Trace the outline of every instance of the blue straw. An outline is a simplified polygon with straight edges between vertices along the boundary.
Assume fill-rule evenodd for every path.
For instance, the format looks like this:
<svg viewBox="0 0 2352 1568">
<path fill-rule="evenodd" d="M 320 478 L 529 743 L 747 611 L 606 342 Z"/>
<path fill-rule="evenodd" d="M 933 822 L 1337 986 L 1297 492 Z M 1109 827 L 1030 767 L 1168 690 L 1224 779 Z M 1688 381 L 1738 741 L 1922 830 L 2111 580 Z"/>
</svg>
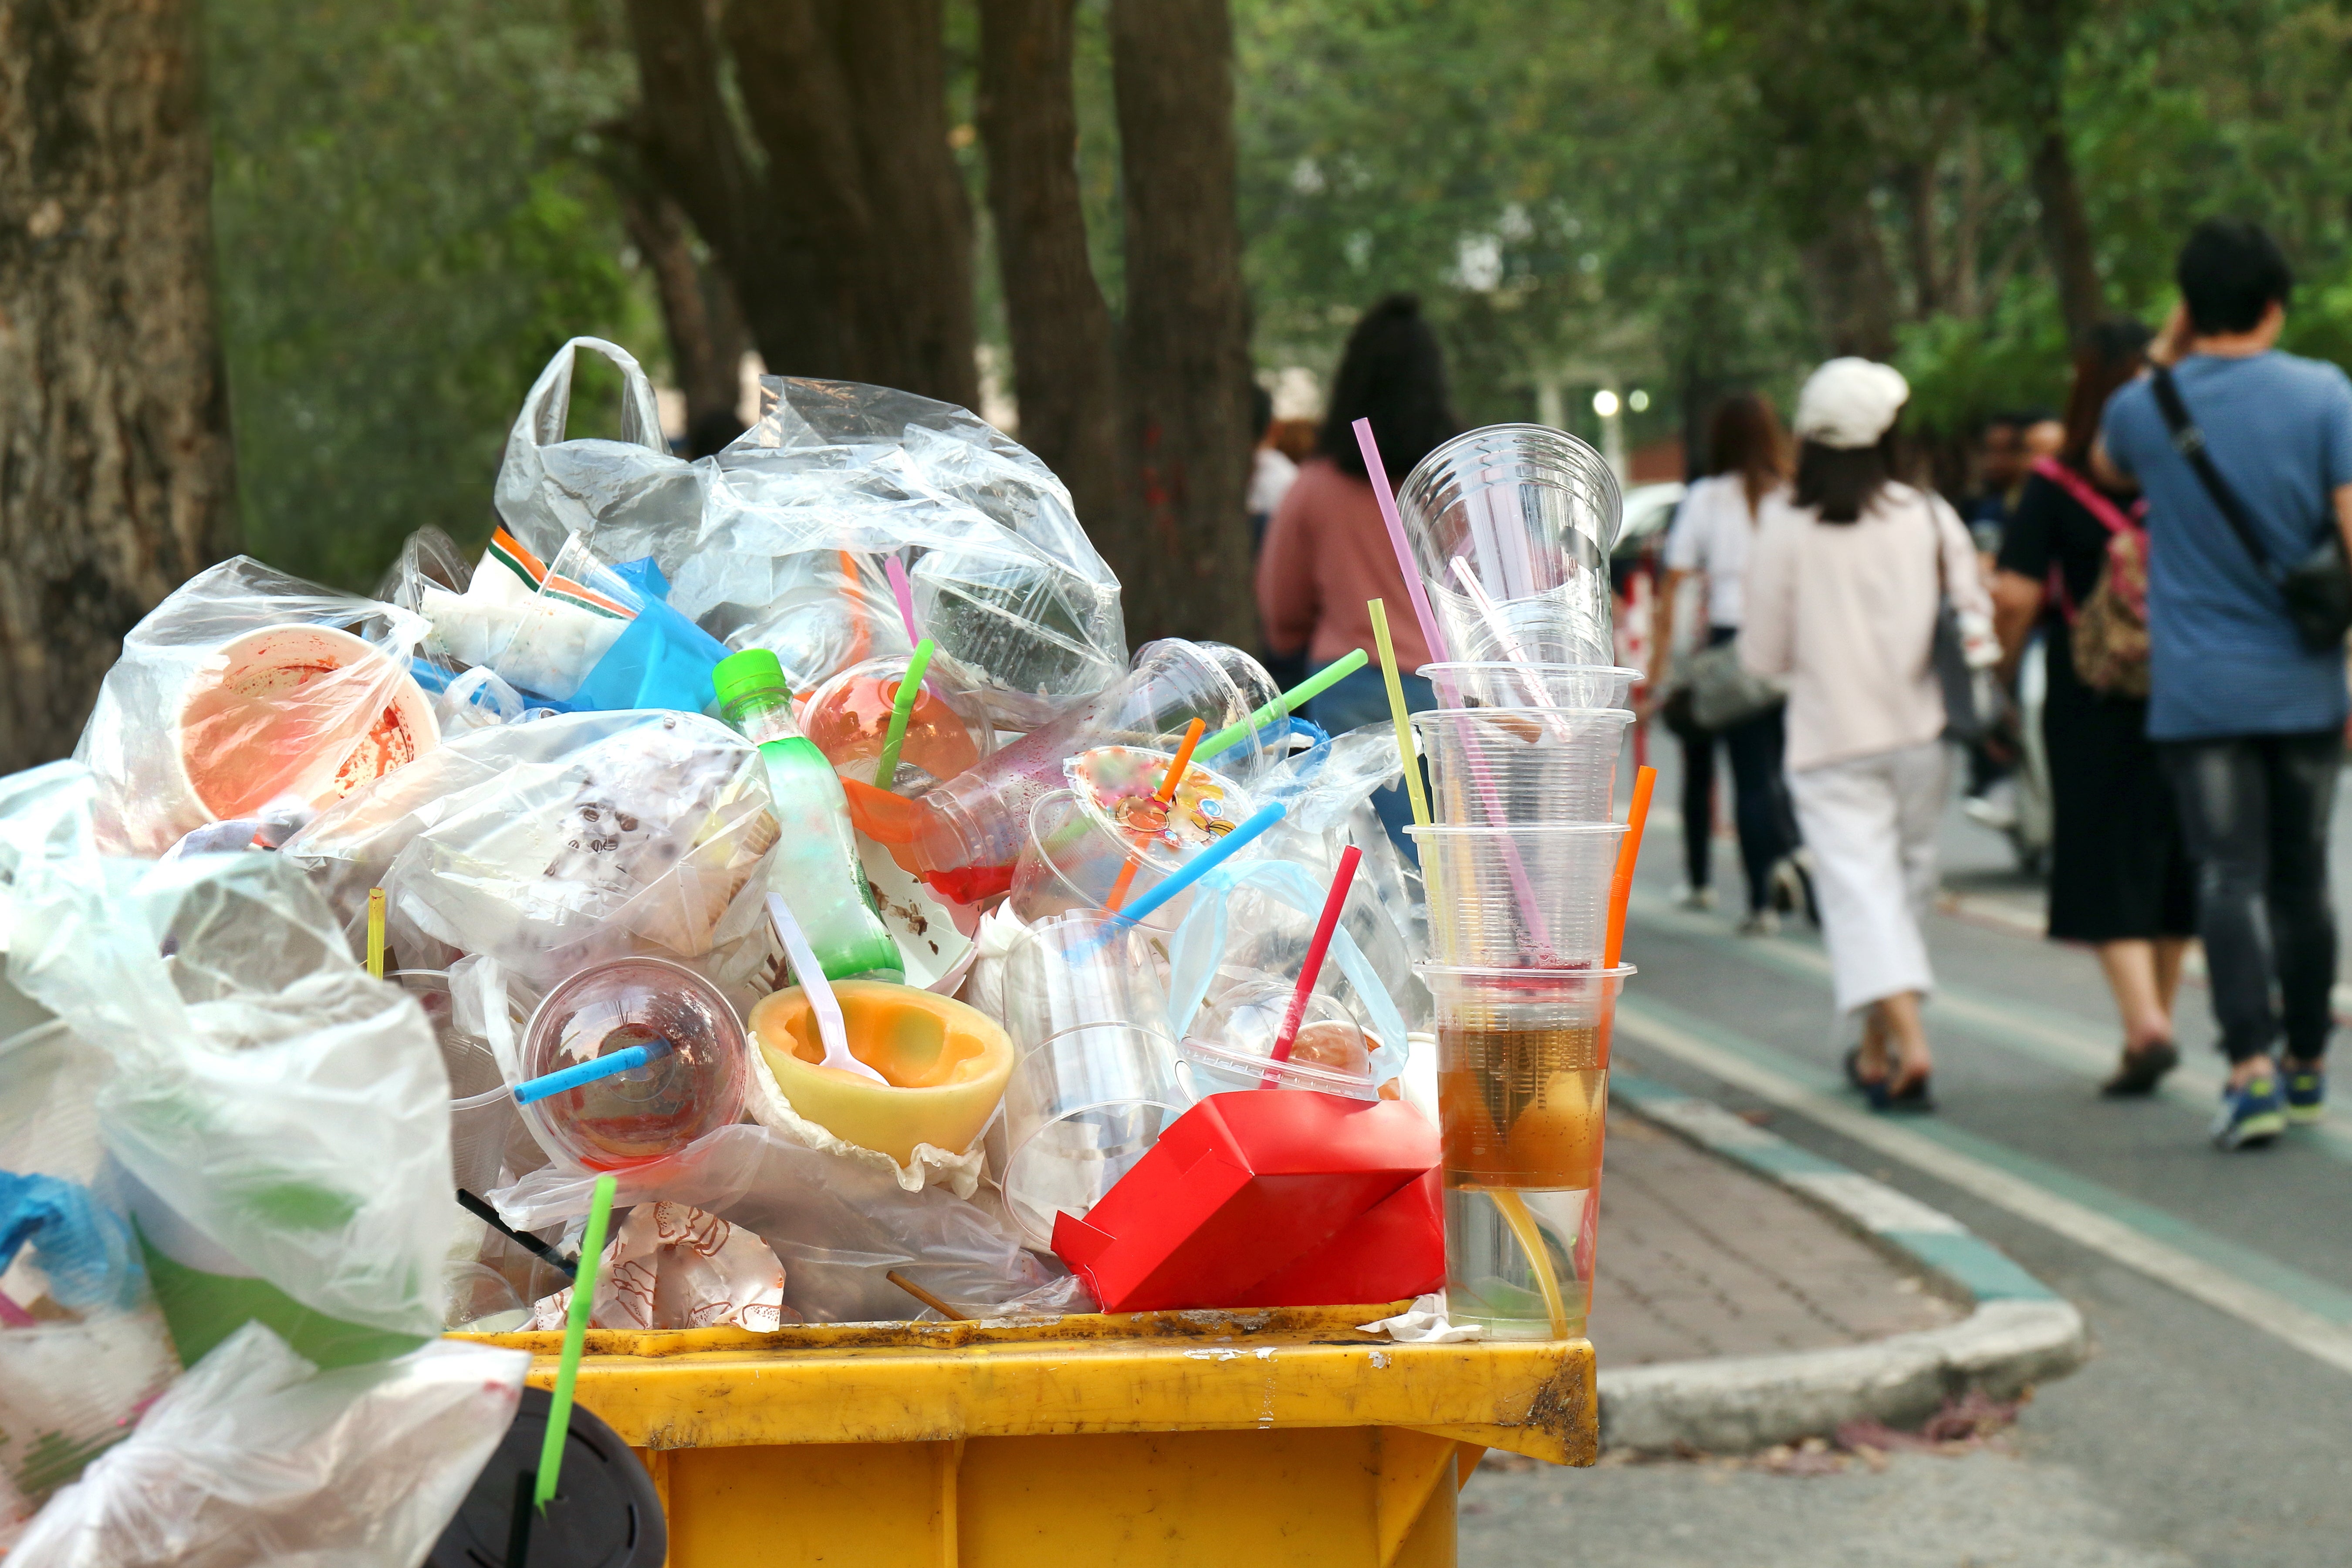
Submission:
<svg viewBox="0 0 2352 1568">
<path fill-rule="evenodd" d="M 654 1043 L 659 1049 L 646 1046 L 630 1047 L 516 1085 L 512 1091 L 517 1105 L 527 1105 L 558 1093 L 647 1065 L 657 1057 L 670 1054 L 670 1043 L 665 1039 Z"/>
<path fill-rule="evenodd" d="M 1193 857 L 1147 893 L 1112 914 L 1111 921 L 1130 928 L 1234 855 L 1285 817 L 1287 809 L 1282 802 L 1267 803 L 1223 838 Z M 1108 939 L 1108 931 L 1077 952 L 1091 952 Z"/>
</svg>

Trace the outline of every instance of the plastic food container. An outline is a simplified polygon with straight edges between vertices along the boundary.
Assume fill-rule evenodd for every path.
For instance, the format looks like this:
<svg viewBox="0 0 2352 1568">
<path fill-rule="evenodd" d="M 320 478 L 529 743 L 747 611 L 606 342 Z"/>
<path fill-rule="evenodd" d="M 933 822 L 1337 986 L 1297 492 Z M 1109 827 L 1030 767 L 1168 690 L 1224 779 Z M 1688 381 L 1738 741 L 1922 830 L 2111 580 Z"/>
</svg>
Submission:
<svg viewBox="0 0 2352 1568">
<path fill-rule="evenodd" d="M 1238 985 L 1203 1010 L 1179 1047 L 1183 1070 L 1195 1099 L 1230 1090 L 1268 1089 L 1311 1089 L 1359 1099 L 1381 1098 L 1370 1077 L 1370 1042 L 1350 1011 L 1332 995 L 1312 992 L 1288 1058 L 1276 1063 L 1272 1056 L 1293 999 L 1294 986 L 1270 978 Z"/>
<path fill-rule="evenodd" d="M 1453 965 L 1552 971 L 1596 967 L 1603 955 L 1611 882 L 1625 826 L 1607 822 L 1508 827 L 1444 826 L 1411 828 L 1430 888 L 1431 952 L 1438 963 Z"/>
<path fill-rule="evenodd" d="M 850 1144 L 884 1152 L 903 1165 L 910 1164 L 919 1143 L 961 1154 L 980 1134 L 1002 1100 L 1015 1060 L 1011 1038 L 991 1018 L 961 1002 L 907 985 L 847 980 L 832 986 L 842 1010 L 850 1054 L 887 1079 L 883 1085 L 823 1064 L 824 1045 L 806 994 L 799 986 L 773 994 L 752 1007 L 748 1028 L 794 1112 Z"/>
<path fill-rule="evenodd" d="M 1429 765 L 1432 809 L 1440 823 L 1491 826 L 1606 822 L 1612 816 L 1614 783 L 1624 735 L 1635 715 L 1625 710 L 1484 708 L 1416 713 L 1412 721 Z"/>
</svg>

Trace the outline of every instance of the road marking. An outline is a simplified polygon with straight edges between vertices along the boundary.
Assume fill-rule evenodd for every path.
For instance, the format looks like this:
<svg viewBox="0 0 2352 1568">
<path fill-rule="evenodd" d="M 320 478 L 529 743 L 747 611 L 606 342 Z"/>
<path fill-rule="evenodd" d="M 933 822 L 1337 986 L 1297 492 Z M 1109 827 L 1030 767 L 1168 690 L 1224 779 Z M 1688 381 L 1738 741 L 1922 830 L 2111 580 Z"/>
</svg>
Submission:
<svg viewBox="0 0 2352 1568">
<path fill-rule="evenodd" d="M 1965 985 L 1938 982 L 1930 1007 L 1930 1020 L 1948 1020 L 1979 1039 L 2018 1056 L 2096 1081 L 2105 1081 L 2116 1066 L 2116 1047 L 2093 1026 L 2034 1004 L 2001 998 Z M 1799 980 L 1827 985 L 1831 969 L 1828 955 L 1818 944 L 1799 940 L 1743 938 L 1726 931 L 1702 915 L 1677 910 L 1654 895 L 1636 892 L 1632 905 L 1638 924 L 1654 927 Z M 2200 1053 L 2187 1057 L 2159 1087 L 2158 1097 L 2210 1119 L 2226 1077 L 2217 1061 Z M 2296 1132 L 2335 1159 L 2352 1163 L 2352 1131 L 2328 1121 Z"/>
<path fill-rule="evenodd" d="M 2352 1373 L 2352 1295 L 2112 1191 L 1947 1125 L 1907 1125 L 1865 1110 L 1821 1088 L 1828 1077 L 1777 1051 L 1648 998 L 1629 997 L 1620 1002 L 1616 1023 L 1621 1035 L 1925 1173 L 2222 1311 L 2338 1370 Z"/>
</svg>

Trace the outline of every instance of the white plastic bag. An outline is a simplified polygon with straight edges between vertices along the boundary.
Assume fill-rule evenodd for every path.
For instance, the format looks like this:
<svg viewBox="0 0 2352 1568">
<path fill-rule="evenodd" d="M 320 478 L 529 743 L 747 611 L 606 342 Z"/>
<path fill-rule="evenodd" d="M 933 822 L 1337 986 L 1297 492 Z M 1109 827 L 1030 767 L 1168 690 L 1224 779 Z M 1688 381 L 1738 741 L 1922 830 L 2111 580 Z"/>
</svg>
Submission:
<svg viewBox="0 0 2352 1568">
<path fill-rule="evenodd" d="M 430 700 L 413 677 L 411 658 L 426 628 L 422 617 L 387 604 L 325 590 L 240 556 L 201 573 L 178 588 L 126 636 L 121 658 L 106 677 L 75 753 L 98 782 L 98 832 L 110 853 L 153 857 L 208 821 L 251 816 L 283 796 L 316 807 L 429 751 L 439 740 Z"/>
<path fill-rule="evenodd" d="M 14 1568 L 415 1568 L 438 1538 L 512 1421 L 530 1356 L 522 1352 L 439 1340 L 395 1360 L 320 1373 L 264 1325 L 252 1321 L 219 1345 L 156 1402 L 130 1437 L 95 1462 L 41 1512 L 8 1559 Z"/>
</svg>

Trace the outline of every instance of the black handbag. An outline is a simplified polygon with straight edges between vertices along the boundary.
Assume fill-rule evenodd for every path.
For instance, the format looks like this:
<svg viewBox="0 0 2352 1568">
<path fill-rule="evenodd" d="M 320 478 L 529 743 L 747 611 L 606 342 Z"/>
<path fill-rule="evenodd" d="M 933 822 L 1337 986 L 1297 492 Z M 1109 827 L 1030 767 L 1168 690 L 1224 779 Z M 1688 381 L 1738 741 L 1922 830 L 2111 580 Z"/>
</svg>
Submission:
<svg viewBox="0 0 2352 1568">
<path fill-rule="evenodd" d="M 2202 431 L 2193 423 L 2168 366 L 2154 370 L 2153 393 L 2174 443 L 2261 572 L 2280 590 L 2289 617 L 2305 647 L 2315 652 L 2341 648 L 2352 626 L 2352 563 L 2347 563 L 2340 530 L 2331 516 L 2323 540 L 2300 561 L 2287 567 L 2272 561 L 2256 534 L 2242 501 L 2212 463 Z"/>
</svg>

